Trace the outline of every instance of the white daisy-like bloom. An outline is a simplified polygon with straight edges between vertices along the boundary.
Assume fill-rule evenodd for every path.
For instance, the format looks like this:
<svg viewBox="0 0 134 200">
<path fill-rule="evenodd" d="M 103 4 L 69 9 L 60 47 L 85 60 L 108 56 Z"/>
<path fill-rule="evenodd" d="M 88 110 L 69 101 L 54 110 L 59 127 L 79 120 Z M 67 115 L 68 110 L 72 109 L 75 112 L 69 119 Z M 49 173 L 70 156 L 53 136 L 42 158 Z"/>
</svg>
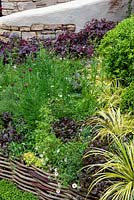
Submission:
<svg viewBox="0 0 134 200">
<path fill-rule="evenodd" d="M 38 155 L 41 157 L 39 158 L 43 158 L 43 154 Z"/>
<path fill-rule="evenodd" d="M 75 183 L 73 183 L 72 186 L 73 189 L 77 188 L 77 184 Z"/>
<path fill-rule="evenodd" d="M 56 167 L 54 170 L 56 173 L 58 171 Z"/>
<path fill-rule="evenodd" d="M 58 194 L 60 193 L 60 189 L 58 187 L 56 190 L 57 195 Z"/>
<path fill-rule="evenodd" d="M 56 177 L 59 175 L 58 172 L 53 173 L 55 174 L 55 178 Z"/>
<path fill-rule="evenodd" d="M 17 68 L 16 65 L 13 65 L 13 68 L 16 69 Z"/>
</svg>

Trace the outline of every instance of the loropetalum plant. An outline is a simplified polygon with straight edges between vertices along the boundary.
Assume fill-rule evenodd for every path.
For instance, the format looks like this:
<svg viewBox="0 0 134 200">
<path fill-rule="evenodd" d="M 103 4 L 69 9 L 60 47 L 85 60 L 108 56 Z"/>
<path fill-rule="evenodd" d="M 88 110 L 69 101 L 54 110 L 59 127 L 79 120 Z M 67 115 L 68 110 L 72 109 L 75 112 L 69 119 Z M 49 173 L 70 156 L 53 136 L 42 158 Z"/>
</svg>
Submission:
<svg viewBox="0 0 134 200">
<path fill-rule="evenodd" d="M 116 23 L 111 21 L 107 21 L 104 19 L 100 20 L 94 19 L 90 22 L 86 23 L 86 24 L 83 29 L 78 32 L 79 33 L 74 33 L 67 31 L 63 31 L 63 33 L 59 34 L 55 39 L 49 38 L 45 39 L 42 41 L 38 40 L 34 38 L 28 41 L 20 39 L 18 35 L 16 34 L 11 34 L 11 36 L 7 35 L 9 41 L 7 42 L 0 41 L 0 54 L 3 58 L 3 63 L 12 63 L 12 64 L 25 62 L 28 55 L 32 55 L 33 58 L 35 58 L 38 51 L 40 47 L 40 45 L 47 49 L 51 52 L 53 52 L 57 54 L 61 57 L 69 56 L 70 57 L 85 57 L 85 56 L 89 58 L 93 56 L 95 48 L 103 37 L 107 31 L 108 31 L 115 27 Z"/>
<path fill-rule="evenodd" d="M 17 133 L 16 129 L 15 128 L 12 123 L 12 117 L 10 113 L 6 112 L 1 115 L 2 126 L 0 132 L 0 147 L 3 153 L 8 155 L 9 151 L 8 153 L 8 147 L 10 143 L 15 142 L 20 143 L 21 141 L 22 143 L 23 137 L 21 134 Z"/>
<path fill-rule="evenodd" d="M 78 137 L 79 137 L 79 132 L 80 126 L 72 119 L 65 117 L 64 117 L 60 119 L 53 124 L 53 130 L 57 138 L 60 138 L 63 142 L 67 142 L 73 140 L 73 138 Z"/>
<path fill-rule="evenodd" d="M 83 167 L 79 174 L 79 177 L 81 189 L 82 192 L 85 192 L 85 195 L 87 195 L 87 192 L 90 185 L 94 179 L 95 177 L 92 175 L 98 172 L 99 166 L 97 168 L 97 164 L 100 164 L 98 165 L 105 163 L 106 160 L 104 156 L 102 155 L 94 154 L 92 155 L 83 157 Z M 109 148 L 109 142 L 105 139 L 106 140 L 101 140 L 101 138 L 97 138 L 95 139 L 90 141 L 86 150 L 84 153 L 85 155 L 94 148 L 101 148 L 101 150 L 108 150 Z M 101 198 L 103 192 L 107 189 L 107 187 L 111 185 L 109 181 L 110 180 L 104 180 L 96 184 L 90 193 L 90 196 L 96 197 L 96 199 L 100 199 L 100 196 Z M 94 167 L 88 168 L 87 166 L 90 165 L 96 165 L 96 167 L 92 166 Z"/>
<path fill-rule="evenodd" d="M 94 55 L 94 51 L 97 44 L 98 45 L 100 41 L 106 33 L 108 31 L 115 27 L 116 23 L 111 21 L 107 21 L 104 19 L 100 20 L 94 19 L 90 22 L 87 22 L 83 29 L 78 32 L 79 33 L 64 32 L 58 36 L 55 40 L 49 39 L 49 38 L 43 42 L 44 46 L 45 47 L 54 52 L 62 57 L 68 56 L 71 57 L 84 57 L 84 56 L 88 57 L 92 57 Z"/>
<path fill-rule="evenodd" d="M 39 48 L 39 41 L 38 41 L 33 38 L 32 40 L 28 41 L 21 39 L 20 39 L 18 35 L 14 34 L 9 37 L 9 35 L 5 36 L 8 38 L 8 42 L 3 42 L 5 41 L 0 40 L 0 55 L 3 59 L 3 62 L 4 64 L 9 63 L 13 65 L 14 64 L 19 64 L 25 62 L 27 57 L 30 55 L 34 58 L 35 56 L 36 58 L 36 53 L 38 52 Z"/>
</svg>

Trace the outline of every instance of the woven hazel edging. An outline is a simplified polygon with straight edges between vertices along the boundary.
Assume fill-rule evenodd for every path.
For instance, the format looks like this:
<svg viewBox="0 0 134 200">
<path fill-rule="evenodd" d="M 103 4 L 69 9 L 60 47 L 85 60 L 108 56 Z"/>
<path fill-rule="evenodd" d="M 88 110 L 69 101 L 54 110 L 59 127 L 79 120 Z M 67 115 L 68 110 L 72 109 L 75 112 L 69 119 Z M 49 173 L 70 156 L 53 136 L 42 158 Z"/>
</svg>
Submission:
<svg viewBox="0 0 134 200">
<path fill-rule="evenodd" d="M 70 188 L 61 187 L 60 189 L 60 193 L 57 193 L 58 185 L 54 174 L 47 173 L 42 170 L 35 167 L 29 167 L 20 162 L 16 160 L 11 160 L 1 154 L 0 155 L 0 178 L 10 180 L 16 183 L 17 187 L 25 191 L 31 192 L 39 197 L 39 199 L 44 200 L 84 200 L 85 198 L 86 197 L 81 194 L 79 194 L 79 192 L 74 190 Z M 91 196 L 90 198 L 87 198 L 87 200 L 91 200 Z"/>
</svg>

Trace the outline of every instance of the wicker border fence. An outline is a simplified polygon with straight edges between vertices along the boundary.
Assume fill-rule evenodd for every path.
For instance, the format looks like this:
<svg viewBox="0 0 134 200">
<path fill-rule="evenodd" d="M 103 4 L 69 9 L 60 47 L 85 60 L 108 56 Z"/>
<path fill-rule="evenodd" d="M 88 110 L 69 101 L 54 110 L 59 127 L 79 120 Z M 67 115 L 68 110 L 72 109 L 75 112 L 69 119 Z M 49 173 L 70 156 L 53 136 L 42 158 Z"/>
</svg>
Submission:
<svg viewBox="0 0 134 200">
<path fill-rule="evenodd" d="M 21 162 L 16 160 L 11 160 L 7 157 L 6 157 L 1 154 L 0 155 L 0 178 L 2 179 L 6 179 L 10 180 L 15 183 L 16 183 L 17 187 L 25 191 L 31 192 L 39 197 L 40 200 L 83 200 L 86 198 L 76 190 L 76 191 L 70 188 L 61 187 L 59 190 L 58 185 L 54 174 L 47 173 L 42 170 L 35 167 L 29 167 L 25 165 Z M 86 200 L 90 200 L 93 198 L 89 198 Z M 55 192 L 58 191 L 60 192 Z"/>
</svg>

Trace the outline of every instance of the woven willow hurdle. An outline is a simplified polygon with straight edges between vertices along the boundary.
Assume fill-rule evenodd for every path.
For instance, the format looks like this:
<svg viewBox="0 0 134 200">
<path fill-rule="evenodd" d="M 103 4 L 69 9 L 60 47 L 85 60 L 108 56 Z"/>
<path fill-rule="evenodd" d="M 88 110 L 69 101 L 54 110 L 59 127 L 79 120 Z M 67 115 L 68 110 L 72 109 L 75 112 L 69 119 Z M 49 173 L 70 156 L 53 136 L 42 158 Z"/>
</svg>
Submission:
<svg viewBox="0 0 134 200">
<path fill-rule="evenodd" d="M 17 187 L 25 191 L 31 192 L 39 197 L 39 199 L 44 200 L 84 200 L 86 196 L 84 196 L 78 192 L 70 188 L 61 187 L 60 189 L 60 193 L 57 193 L 58 185 L 55 179 L 55 178 L 54 174 L 51 174 L 47 173 L 40 169 L 33 167 L 29 167 L 23 164 L 23 163 L 16 160 L 11 160 L 7 157 L 6 157 L 1 154 L 0 155 L 0 178 L 2 179 L 6 179 L 10 180 L 15 183 L 16 183 Z M 93 199 L 91 197 L 87 199 L 89 200 Z"/>
</svg>

